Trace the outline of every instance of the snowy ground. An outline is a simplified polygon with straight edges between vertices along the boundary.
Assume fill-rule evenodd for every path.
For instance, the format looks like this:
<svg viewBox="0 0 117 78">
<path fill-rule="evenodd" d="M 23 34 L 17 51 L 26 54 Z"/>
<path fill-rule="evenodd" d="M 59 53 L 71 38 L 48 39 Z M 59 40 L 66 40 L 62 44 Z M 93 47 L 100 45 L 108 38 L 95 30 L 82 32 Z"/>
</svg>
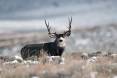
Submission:
<svg viewBox="0 0 117 78">
<path fill-rule="evenodd" d="M 116 52 L 117 48 L 116 49 L 117 43 L 117 25 L 115 24 L 110 24 L 110 25 L 94 27 L 94 28 L 79 29 L 73 30 L 71 36 L 68 38 L 66 38 L 66 44 L 67 44 L 66 48 L 65 53 L 68 52 L 81 52 L 83 51 L 91 53 L 97 51 L 103 51 Z M 1 51 L 0 51 L 2 55 L 16 55 L 17 53 L 20 54 L 20 51 L 23 46 L 24 45 L 32 43 L 43 43 L 51 41 L 54 41 L 54 39 L 50 39 L 47 34 L 47 32 L 42 33 L 44 32 L 39 33 L 39 32 L 34 33 L 34 32 L 31 33 L 27 32 L 27 34 L 21 33 L 19 35 L 9 34 L 9 36 L 4 36 L 4 38 L 2 38 L 2 35 L 0 39 L 2 39 L 1 42 L 1 45 L 5 43 L 7 44 L 7 42 L 6 41 L 10 42 L 11 39 L 15 39 L 14 42 L 12 40 L 11 44 L 12 46 L 1 48 Z M 5 40 L 3 42 L 2 40 L 5 38 L 9 38 L 7 39 Z M 16 37 L 18 36 L 18 38 Z M 21 40 L 20 38 L 21 36 Z M 13 46 L 12 44 L 13 42 Z"/>
</svg>

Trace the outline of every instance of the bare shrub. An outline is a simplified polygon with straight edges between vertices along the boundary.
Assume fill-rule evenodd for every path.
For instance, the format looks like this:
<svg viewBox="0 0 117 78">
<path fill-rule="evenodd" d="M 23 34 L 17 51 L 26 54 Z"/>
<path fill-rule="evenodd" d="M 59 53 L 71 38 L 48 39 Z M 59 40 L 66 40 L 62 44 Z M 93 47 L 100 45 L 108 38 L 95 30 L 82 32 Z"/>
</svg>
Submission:
<svg viewBox="0 0 117 78">
<path fill-rule="evenodd" d="M 97 55 L 96 60 L 95 62 L 87 63 L 87 60 L 92 59 L 90 58 L 86 60 L 83 60 L 81 57 L 81 53 L 69 53 L 64 55 L 65 60 L 65 64 L 59 64 L 55 62 L 50 63 L 48 62 L 49 60 L 47 56 L 45 55 L 47 54 L 42 54 L 45 52 L 42 52 L 42 53 L 39 58 L 38 58 L 41 63 L 37 64 L 23 64 L 19 63 L 17 64 L 13 64 L 3 65 L 1 62 L 0 67 L 0 77 L 3 78 L 30 78 L 34 77 L 41 78 L 113 78 L 117 73 L 117 62 L 115 60 L 117 59 L 112 58 L 108 56 L 98 56 Z"/>
</svg>

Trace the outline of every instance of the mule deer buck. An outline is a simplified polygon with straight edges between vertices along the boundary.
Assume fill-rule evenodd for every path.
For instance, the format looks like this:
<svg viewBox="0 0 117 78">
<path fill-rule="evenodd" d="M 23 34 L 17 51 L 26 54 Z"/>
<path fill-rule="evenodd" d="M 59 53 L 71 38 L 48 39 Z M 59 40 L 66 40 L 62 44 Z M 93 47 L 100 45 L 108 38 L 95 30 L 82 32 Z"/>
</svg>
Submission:
<svg viewBox="0 0 117 78">
<path fill-rule="evenodd" d="M 24 46 L 21 50 L 21 55 L 24 60 L 27 60 L 27 58 L 34 56 L 40 57 L 39 56 L 42 49 L 44 53 L 45 51 L 47 55 L 50 56 L 62 56 L 63 53 L 66 45 L 65 42 L 65 37 L 69 37 L 71 33 L 71 28 L 72 18 L 73 17 L 69 18 L 69 23 L 68 30 L 67 31 L 63 31 L 65 32 L 61 34 L 57 34 L 56 32 L 52 33 L 54 32 L 51 32 L 51 27 L 49 26 L 49 22 L 46 22 L 46 20 L 45 20 L 45 24 L 47 28 L 49 37 L 51 38 L 55 38 L 55 41 L 53 42 L 44 43 L 40 44 L 29 44 Z"/>
</svg>

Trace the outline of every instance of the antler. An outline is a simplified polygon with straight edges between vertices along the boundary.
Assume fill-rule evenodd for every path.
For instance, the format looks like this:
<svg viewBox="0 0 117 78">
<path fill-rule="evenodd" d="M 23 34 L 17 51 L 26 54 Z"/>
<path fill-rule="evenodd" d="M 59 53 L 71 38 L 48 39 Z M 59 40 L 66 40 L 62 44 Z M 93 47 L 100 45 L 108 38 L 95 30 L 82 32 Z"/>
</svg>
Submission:
<svg viewBox="0 0 117 78">
<path fill-rule="evenodd" d="M 69 25 L 68 29 L 70 30 L 68 30 L 71 34 L 71 29 L 72 17 L 69 19 Z"/>
<path fill-rule="evenodd" d="M 64 32 L 65 35 L 70 36 L 71 33 L 71 29 L 72 17 L 67 20 L 69 20 L 69 24 L 68 28 L 67 26 L 68 30 Z"/>
<path fill-rule="evenodd" d="M 51 33 L 50 31 L 51 27 L 49 26 L 49 22 L 47 23 L 45 19 L 45 23 L 48 31 L 49 37 L 53 38 L 56 33 L 55 31 L 55 33 Z"/>
</svg>

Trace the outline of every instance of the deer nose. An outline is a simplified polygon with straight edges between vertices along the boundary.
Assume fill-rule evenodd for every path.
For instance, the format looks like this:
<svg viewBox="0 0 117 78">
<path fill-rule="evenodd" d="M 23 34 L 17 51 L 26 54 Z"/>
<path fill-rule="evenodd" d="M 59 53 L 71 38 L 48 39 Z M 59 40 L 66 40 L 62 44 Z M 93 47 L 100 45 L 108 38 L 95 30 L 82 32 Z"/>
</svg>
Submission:
<svg viewBox="0 0 117 78">
<path fill-rule="evenodd" d="M 62 42 L 64 40 L 59 40 L 59 42 Z"/>
</svg>

